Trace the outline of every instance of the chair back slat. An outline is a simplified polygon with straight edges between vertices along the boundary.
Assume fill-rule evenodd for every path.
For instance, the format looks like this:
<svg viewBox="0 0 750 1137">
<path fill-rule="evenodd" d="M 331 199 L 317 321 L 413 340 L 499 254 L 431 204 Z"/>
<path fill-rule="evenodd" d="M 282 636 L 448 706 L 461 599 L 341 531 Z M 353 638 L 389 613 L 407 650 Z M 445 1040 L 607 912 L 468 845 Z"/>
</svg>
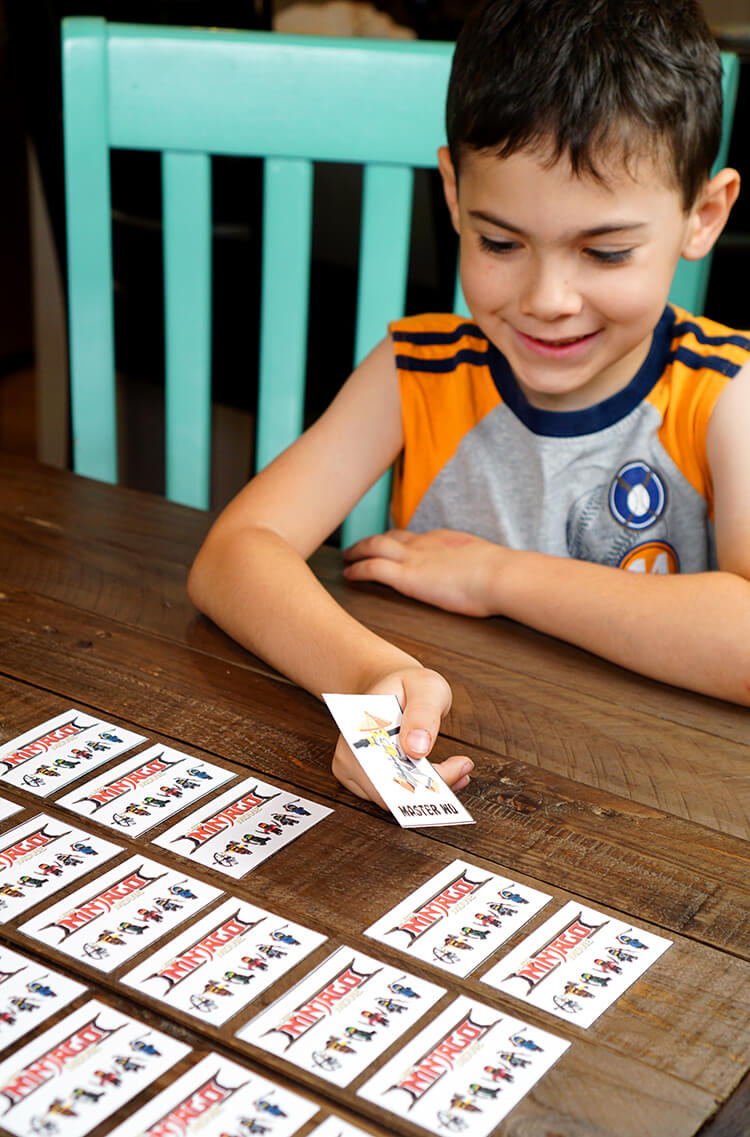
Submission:
<svg viewBox="0 0 750 1137">
<path fill-rule="evenodd" d="M 354 364 L 358 365 L 383 337 L 389 321 L 405 311 L 409 261 L 413 188 L 413 171 L 410 167 L 367 165 L 364 171 Z M 382 528 L 387 515 L 391 478 L 388 471 L 370 490 L 352 510 L 343 525 L 342 540 L 347 545 Z"/>
<path fill-rule="evenodd" d="M 264 163 L 261 330 L 256 468 L 262 469 L 300 434 L 303 427 L 312 217 L 313 167 L 308 160 L 271 159 Z"/>
<path fill-rule="evenodd" d="M 97 19 L 81 19 L 81 35 L 66 45 L 67 59 L 64 71 L 66 216 L 68 246 L 69 316 L 69 343 L 71 370 L 71 412 L 74 469 L 79 473 L 110 483 L 117 482 L 116 402 L 114 358 L 114 320 L 113 311 L 109 148 L 107 114 L 108 94 L 105 24 Z"/>
<path fill-rule="evenodd" d="M 209 155 L 166 152 L 162 157 L 162 171 L 165 320 L 165 461 L 166 494 L 172 501 L 208 509 L 210 502 L 211 380 L 211 163 Z"/>
</svg>

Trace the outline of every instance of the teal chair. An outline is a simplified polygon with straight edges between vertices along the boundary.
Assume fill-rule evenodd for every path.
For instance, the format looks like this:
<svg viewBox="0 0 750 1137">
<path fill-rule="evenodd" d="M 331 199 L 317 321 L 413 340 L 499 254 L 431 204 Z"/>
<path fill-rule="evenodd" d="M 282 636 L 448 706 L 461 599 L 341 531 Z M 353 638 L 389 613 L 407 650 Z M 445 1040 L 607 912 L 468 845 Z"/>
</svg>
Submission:
<svg viewBox="0 0 750 1137">
<path fill-rule="evenodd" d="M 453 45 L 427 42 L 322 39 L 254 33 L 114 24 L 83 16 L 63 21 L 63 99 L 68 254 L 71 403 L 75 471 L 102 480 L 116 482 L 117 473 L 109 151 L 118 148 L 161 152 L 165 310 L 166 494 L 170 499 L 205 509 L 210 502 L 211 154 L 264 157 L 264 195 L 261 324 L 256 465 L 261 469 L 299 435 L 303 421 L 313 169 L 314 161 L 362 163 L 364 168 L 354 365 L 384 336 L 388 321 L 404 313 L 409 251 L 413 168 L 436 166 L 436 149 L 444 140 L 443 107 Z M 362 500 L 344 524 L 344 542 L 384 528 L 390 480 L 386 475 Z M 694 311 L 701 309 L 708 264 L 682 265 L 674 299 Z M 737 60 L 727 58 L 728 92 L 736 92 Z M 458 288 L 455 309 L 466 311 Z"/>
</svg>

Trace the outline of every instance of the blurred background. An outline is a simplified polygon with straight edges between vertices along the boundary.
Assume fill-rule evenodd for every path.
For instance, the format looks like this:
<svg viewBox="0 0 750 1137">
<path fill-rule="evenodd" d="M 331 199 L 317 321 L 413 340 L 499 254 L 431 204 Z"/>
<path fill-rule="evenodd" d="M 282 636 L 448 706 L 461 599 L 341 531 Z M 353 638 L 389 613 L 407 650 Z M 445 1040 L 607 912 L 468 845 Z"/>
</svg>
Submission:
<svg viewBox="0 0 750 1137">
<path fill-rule="evenodd" d="M 58 465 L 68 465 L 70 445 L 67 417 L 67 363 L 59 28 L 62 16 L 94 13 L 112 20 L 157 24 L 198 25 L 311 33 L 454 39 L 474 0 L 227 0 L 92 0 L 87 4 L 63 0 L 0 0 L 0 145 L 5 156 L 0 184 L 0 448 Z M 113 239 L 117 370 L 122 392 L 120 479 L 132 486 L 162 493 L 163 351 L 159 158 L 153 155 L 116 152 L 112 160 Z M 252 160 L 218 157 L 213 160 L 214 347 L 213 352 L 214 445 L 212 504 L 222 506 L 251 473 L 259 296 L 260 165 Z M 351 369 L 359 210 L 360 174 L 355 168 L 320 166 L 316 171 L 308 378 L 308 420 L 321 411 Z M 421 171 L 417 176 L 407 311 L 451 309 L 455 269 L 455 243 L 435 172 Z M 746 282 L 750 260 L 750 188 L 741 197 L 715 254 L 705 314 L 738 329 L 750 329 Z M 750 0 L 703 0 L 707 18 L 722 46 L 737 51 L 742 58 L 740 89 L 729 161 L 750 179 Z M 351 342 L 322 340 L 316 316 L 335 307 L 338 327 L 352 325 Z"/>
</svg>

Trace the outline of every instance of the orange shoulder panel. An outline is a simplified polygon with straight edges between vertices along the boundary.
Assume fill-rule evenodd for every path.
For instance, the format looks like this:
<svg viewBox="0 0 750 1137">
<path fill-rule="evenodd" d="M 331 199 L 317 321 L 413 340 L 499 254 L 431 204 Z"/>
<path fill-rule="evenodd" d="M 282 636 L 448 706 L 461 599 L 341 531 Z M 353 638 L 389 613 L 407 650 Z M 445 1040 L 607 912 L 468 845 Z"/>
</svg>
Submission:
<svg viewBox="0 0 750 1137">
<path fill-rule="evenodd" d="M 747 336 L 703 317 L 695 317 L 675 307 L 676 318 L 675 327 L 676 335 L 672 345 L 672 358 L 663 375 L 647 397 L 647 401 L 656 407 L 662 418 L 659 435 L 662 445 L 690 484 L 706 499 L 710 516 L 713 516 L 713 491 L 711 474 L 706 454 L 706 433 L 712 412 L 730 377 L 716 366 L 717 359 L 739 369 L 750 357 L 750 336 L 745 347 L 741 342 Z"/>
<path fill-rule="evenodd" d="M 396 321 L 390 326 L 399 377 L 404 438 L 404 448 L 395 468 L 391 505 L 394 522 L 399 529 L 406 526 L 433 480 L 454 454 L 463 438 L 491 410 L 500 403 L 500 398 L 485 360 L 488 345 L 486 337 L 469 319 L 453 315 L 425 315 Z"/>
</svg>

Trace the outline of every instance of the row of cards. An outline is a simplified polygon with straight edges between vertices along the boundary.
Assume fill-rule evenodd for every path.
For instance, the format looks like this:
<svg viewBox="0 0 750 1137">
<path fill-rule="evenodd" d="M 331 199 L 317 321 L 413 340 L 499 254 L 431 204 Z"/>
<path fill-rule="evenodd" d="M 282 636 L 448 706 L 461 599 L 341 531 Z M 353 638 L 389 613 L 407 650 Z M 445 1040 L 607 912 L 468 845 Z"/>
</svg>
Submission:
<svg viewBox="0 0 750 1137">
<path fill-rule="evenodd" d="M 319 1105 L 214 1052 L 201 1057 L 186 1045 L 96 1000 L 90 1000 L 0 1064 L 0 1123 L 8 1133 L 23 1137 L 33 1134 L 83 1137 L 173 1068 L 182 1059 L 191 1061 L 190 1067 L 113 1131 L 118 1137 L 189 1137 L 213 1133 L 244 1137 L 254 1134 L 291 1137 L 318 1112 Z M 35 985 L 44 986 L 51 1013 L 85 990 L 64 990 L 65 978 L 52 971 Z M 331 1115 L 314 1128 L 309 1137 L 356 1137 L 363 1132 Z M 33 976 L 35 964 L 17 955 L 12 962 Z"/>
</svg>

